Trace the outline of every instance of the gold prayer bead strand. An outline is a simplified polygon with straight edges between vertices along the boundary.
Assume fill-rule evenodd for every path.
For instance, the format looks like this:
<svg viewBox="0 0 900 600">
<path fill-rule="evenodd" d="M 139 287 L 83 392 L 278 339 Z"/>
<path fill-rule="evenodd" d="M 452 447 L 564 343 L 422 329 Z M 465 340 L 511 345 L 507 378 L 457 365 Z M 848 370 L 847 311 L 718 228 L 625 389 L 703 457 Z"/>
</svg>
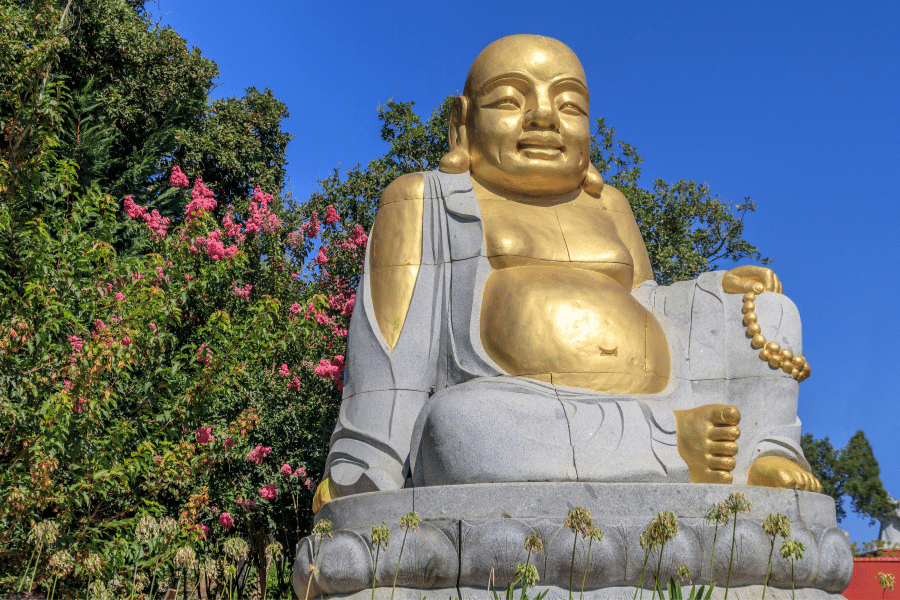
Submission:
<svg viewBox="0 0 900 600">
<path fill-rule="evenodd" d="M 758 322 L 758 317 L 755 312 L 756 308 L 755 301 L 757 295 L 752 292 L 746 292 L 743 297 L 742 313 L 744 314 L 743 322 L 747 329 L 747 335 L 751 337 L 751 347 L 760 349 L 759 358 L 769 364 L 771 368 L 776 369 L 780 368 L 799 382 L 805 381 L 811 374 L 811 368 L 803 356 L 795 355 L 789 349 L 783 349 L 776 342 L 767 342 L 765 337 L 761 333 L 761 328 Z"/>
<path fill-rule="evenodd" d="M 790 350 L 786 349 L 782 349 L 781 353 L 781 357 L 782 361 L 781 368 L 785 373 L 791 373 L 794 368 L 792 362 L 793 354 Z"/>
<path fill-rule="evenodd" d="M 752 292 L 748 292 L 744 294 L 743 298 L 743 302 L 754 302 L 756 298 L 756 294 Z"/>
</svg>

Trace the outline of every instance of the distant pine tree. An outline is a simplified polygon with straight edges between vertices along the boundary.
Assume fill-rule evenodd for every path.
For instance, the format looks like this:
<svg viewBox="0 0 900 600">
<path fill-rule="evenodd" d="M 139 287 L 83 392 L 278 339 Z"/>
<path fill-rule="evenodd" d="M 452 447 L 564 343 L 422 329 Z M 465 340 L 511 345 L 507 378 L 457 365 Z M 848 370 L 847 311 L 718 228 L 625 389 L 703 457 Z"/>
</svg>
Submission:
<svg viewBox="0 0 900 600">
<path fill-rule="evenodd" d="M 845 497 L 850 499 L 852 510 L 859 515 L 868 517 L 871 525 L 893 511 L 889 497 L 883 486 L 880 476 L 880 469 L 871 446 L 864 433 L 860 429 L 842 450 L 836 451 L 827 436 L 820 440 L 807 433 L 800 439 L 804 453 L 812 468 L 813 473 L 822 483 L 824 493 L 833 497 L 836 503 L 838 523 L 847 515 L 843 504 Z"/>
</svg>

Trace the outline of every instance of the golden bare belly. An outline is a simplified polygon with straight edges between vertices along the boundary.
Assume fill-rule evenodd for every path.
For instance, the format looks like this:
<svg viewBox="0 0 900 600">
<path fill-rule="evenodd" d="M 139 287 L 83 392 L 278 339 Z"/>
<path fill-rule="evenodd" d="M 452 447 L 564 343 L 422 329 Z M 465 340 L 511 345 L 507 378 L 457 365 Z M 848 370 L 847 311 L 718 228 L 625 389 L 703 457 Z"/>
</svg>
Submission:
<svg viewBox="0 0 900 600">
<path fill-rule="evenodd" d="M 658 321 L 617 282 L 609 276 L 593 271 L 555 266 L 524 266 L 494 270 L 485 284 L 480 320 L 481 341 L 489 356 L 509 374 L 529 377 L 564 385 L 610 393 L 657 393 L 667 386 L 670 373 L 670 359 L 666 338 Z"/>
</svg>

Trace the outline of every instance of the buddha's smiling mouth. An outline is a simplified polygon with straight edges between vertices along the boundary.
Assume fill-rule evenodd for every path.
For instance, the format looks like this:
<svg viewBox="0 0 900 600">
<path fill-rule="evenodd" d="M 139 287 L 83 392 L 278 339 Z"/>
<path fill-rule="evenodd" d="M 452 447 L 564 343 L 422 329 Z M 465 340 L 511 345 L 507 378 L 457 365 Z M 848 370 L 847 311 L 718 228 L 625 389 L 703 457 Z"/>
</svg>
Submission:
<svg viewBox="0 0 900 600">
<path fill-rule="evenodd" d="M 526 156 L 540 158 L 557 156 L 561 154 L 565 151 L 565 147 L 557 141 L 551 138 L 542 136 L 540 137 L 531 137 L 520 140 L 517 144 L 517 150 L 525 154 Z"/>
</svg>

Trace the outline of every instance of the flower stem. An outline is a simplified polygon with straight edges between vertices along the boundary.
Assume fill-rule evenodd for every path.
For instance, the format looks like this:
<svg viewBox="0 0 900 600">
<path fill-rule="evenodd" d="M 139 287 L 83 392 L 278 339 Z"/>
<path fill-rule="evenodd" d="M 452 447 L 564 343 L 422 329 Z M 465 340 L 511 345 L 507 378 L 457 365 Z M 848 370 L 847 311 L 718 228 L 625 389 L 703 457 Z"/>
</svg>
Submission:
<svg viewBox="0 0 900 600">
<path fill-rule="evenodd" d="M 380 543 L 376 547 L 376 551 L 373 572 L 372 590 L 372 594 L 371 598 L 374 600 L 375 590 L 375 586 L 377 575 L 377 568 L 378 560 L 380 552 Z"/>
<path fill-rule="evenodd" d="M 38 562 L 36 559 L 34 563 L 34 568 L 31 575 L 29 579 L 29 584 L 28 593 L 30 594 L 32 590 L 34 581 L 34 577 L 36 576 L 36 573 Z M 37 547 L 38 559 L 39 559 L 40 555 L 40 551 L 43 545 L 42 543 Z"/>
<path fill-rule="evenodd" d="M 719 523 L 718 520 L 716 522 L 712 547 L 710 565 L 710 570 L 709 577 L 710 585 L 712 586 L 714 582 L 713 580 L 714 570 L 714 557 L 717 535 L 718 525 Z"/>
<path fill-rule="evenodd" d="M 16 592 L 21 592 L 27 578 L 28 572 L 31 566 L 32 561 L 40 546 L 39 544 L 33 551 L 31 556 L 26 564 L 24 572 L 18 588 Z"/>
<path fill-rule="evenodd" d="M 314 558 L 313 569 L 310 571 L 306 593 L 305 600 L 308 600 L 309 596 L 310 587 L 312 579 L 316 572 L 317 562 L 323 538 L 319 535 L 319 542 L 317 546 L 316 553 Z"/>
<path fill-rule="evenodd" d="M 526 588 L 526 587 L 523 582 L 522 593 L 520 599 L 521 600 L 525 600 Z M 527 568 L 530 563 L 531 550 L 529 548 L 528 555 L 526 561 L 526 570 L 528 569 Z"/>
<path fill-rule="evenodd" d="M 791 561 L 791 570 L 792 592 L 792 600 L 796 599 L 795 598 L 795 594 L 794 571 L 794 560 L 792 556 Z"/>
<path fill-rule="evenodd" d="M 654 600 L 658 588 L 659 576 L 661 568 L 661 564 L 665 543 L 663 543 L 660 548 L 657 571 L 655 577 L 654 582 L 655 582 L 652 595 L 650 600 Z"/>
<path fill-rule="evenodd" d="M 650 550 L 649 546 L 645 552 L 645 557 L 643 565 L 639 582 L 639 587 L 641 594 L 642 599 L 644 577 L 646 565 L 648 561 Z M 638 597 L 638 588 L 636 588 L 634 596 L 632 600 Z"/>
<path fill-rule="evenodd" d="M 572 591 L 573 587 L 574 565 L 574 559 L 577 542 L 578 533 L 577 535 L 577 531 L 574 536 L 572 555 L 570 569 L 569 599 L 569 600 L 573 600 Z"/>
<path fill-rule="evenodd" d="M 400 563 L 402 558 L 402 555 L 405 544 L 405 540 L 408 533 L 408 528 L 404 530 L 404 536 L 401 545 L 400 553 L 399 553 L 397 566 L 395 572 L 395 576 L 393 582 L 391 597 L 391 600 L 394 598 L 394 593 L 399 572 Z"/>
<path fill-rule="evenodd" d="M 762 596 L 762 600 L 766 599 L 765 598 L 768 583 L 772 557 L 774 549 L 775 539 L 775 535 L 773 535 L 770 550 L 764 583 L 764 588 Z"/>
<path fill-rule="evenodd" d="M 735 546 L 736 534 L 737 515 L 736 512 L 734 516 L 733 527 L 733 532 L 729 565 L 727 575 L 726 587 L 725 596 L 725 600 L 727 600 L 730 587 L 730 580 L 733 562 L 734 546 Z"/>
<path fill-rule="evenodd" d="M 590 559 L 591 548 L 593 540 L 593 537 L 589 541 L 589 545 L 587 555 L 583 576 L 579 600 L 583 600 L 583 594 L 586 578 L 588 568 Z"/>
</svg>

